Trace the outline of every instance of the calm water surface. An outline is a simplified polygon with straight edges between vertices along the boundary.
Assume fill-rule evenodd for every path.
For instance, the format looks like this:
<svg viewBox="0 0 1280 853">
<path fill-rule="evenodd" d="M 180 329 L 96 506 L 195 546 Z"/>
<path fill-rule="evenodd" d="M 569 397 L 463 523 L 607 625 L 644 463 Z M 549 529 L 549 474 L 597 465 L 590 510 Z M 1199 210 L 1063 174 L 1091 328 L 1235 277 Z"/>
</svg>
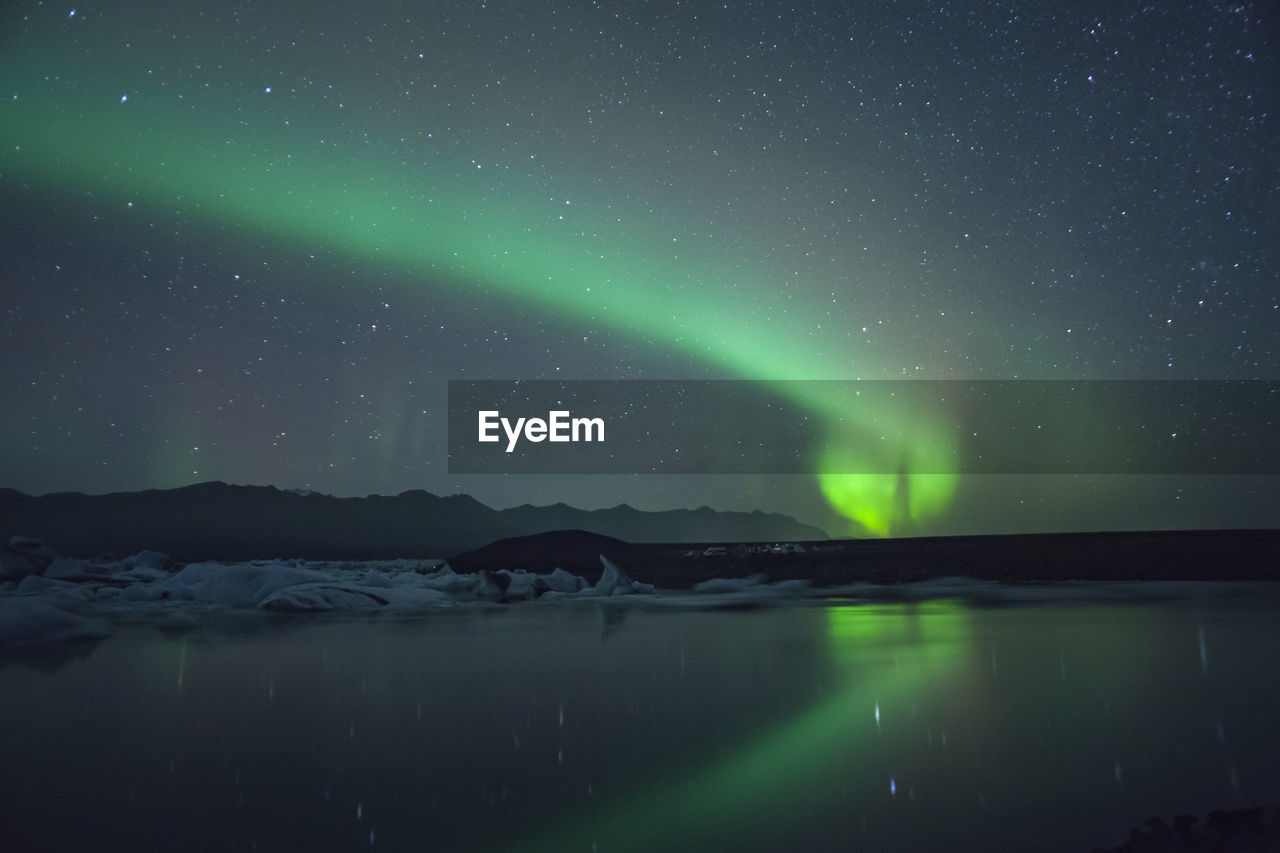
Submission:
<svg viewBox="0 0 1280 853">
<path fill-rule="evenodd" d="M 135 625 L 79 658 L 58 662 L 0 660 L 0 814 L 6 837 L 23 850 L 461 851 L 1086 849 L 1119 844 L 1145 818 L 1280 801 L 1280 626 L 1274 593 L 1138 603 L 978 607 L 956 602 L 799 604 L 735 612 L 537 604 L 405 619 L 248 620 L 175 637 Z"/>
</svg>

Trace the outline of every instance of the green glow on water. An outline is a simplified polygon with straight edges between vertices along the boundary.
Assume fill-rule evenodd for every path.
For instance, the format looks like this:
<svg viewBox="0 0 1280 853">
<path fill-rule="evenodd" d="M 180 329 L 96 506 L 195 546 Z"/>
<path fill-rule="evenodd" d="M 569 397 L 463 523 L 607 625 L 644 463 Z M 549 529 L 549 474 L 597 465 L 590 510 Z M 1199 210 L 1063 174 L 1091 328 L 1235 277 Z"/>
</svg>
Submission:
<svg viewBox="0 0 1280 853">
<path fill-rule="evenodd" d="M 819 701 L 724 758 L 697 769 L 675 784 L 641 793 L 600 810 L 585 819 L 564 824 L 519 849 L 532 851 L 587 850 L 736 849 L 758 843 L 768 834 L 788 835 L 787 819 L 801 820 L 834 796 L 828 785 L 832 777 L 862 756 L 879 731 L 878 709 L 905 705 L 925 687 L 948 675 L 948 666 L 963 658 L 970 638 L 968 614 L 963 605 L 948 600 L 920 603 L 826 607 L 828 650 L 838 683 L 836 695 Z"/>
</svg>

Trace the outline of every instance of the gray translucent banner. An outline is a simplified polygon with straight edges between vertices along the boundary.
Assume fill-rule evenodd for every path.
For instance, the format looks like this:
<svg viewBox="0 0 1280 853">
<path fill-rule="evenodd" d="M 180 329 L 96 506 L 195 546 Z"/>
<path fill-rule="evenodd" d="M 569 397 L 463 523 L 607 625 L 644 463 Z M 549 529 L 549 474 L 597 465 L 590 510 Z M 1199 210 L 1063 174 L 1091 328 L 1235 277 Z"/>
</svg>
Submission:
<svg viewBox="0 0 1280 853">
<path fill-rule="evenodd" d="M 1280 381 L 889 381 L 885 380 L 739 381 L 625 380 L 449 381 L 448 468 L 452 474 L 1084 474 L 1280 474 Z"/>
</svg>

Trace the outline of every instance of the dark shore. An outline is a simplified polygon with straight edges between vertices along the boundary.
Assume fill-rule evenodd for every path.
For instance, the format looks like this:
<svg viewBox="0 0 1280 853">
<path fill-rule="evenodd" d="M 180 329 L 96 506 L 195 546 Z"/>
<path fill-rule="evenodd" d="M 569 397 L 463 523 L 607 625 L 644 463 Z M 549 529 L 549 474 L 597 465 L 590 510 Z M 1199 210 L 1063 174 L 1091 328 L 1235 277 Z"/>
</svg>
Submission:
<svg viewBox="0 0 1280 853">
<path fill-rule="evenodd" d="M 581 531 L 563 531 L 506 539 L 449 558 L 458 572 L 505 569 L 544 572 L 559 567 L 591 579 L 600 575 L 599 554 L 605 554 L 636 580 L 670 589 L 682 589 L 712 578 L 738 578 L 761 574 L 771 581 L 806 578 L 819 587 L 865 582 L 893 585 L 955 575 L 1007 583 L 1037 583 L 1075 581 L 1243 581 L 1280 580 L 1280 530 L 1219 530 L 1032 534 L 768 543 L 714 541 L 701 543 L 636 544 Z M 724 556 L 705 556 L 706 549 L 724 547 Z"/>
</svg>

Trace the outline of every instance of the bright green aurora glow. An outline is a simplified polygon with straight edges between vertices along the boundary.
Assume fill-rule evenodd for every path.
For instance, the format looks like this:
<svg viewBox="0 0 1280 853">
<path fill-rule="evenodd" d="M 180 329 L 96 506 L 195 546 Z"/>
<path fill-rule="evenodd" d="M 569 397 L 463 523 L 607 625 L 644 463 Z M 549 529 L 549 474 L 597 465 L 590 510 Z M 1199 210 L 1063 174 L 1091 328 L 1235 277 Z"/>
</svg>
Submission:
<svg viewBox="0 0 1280 853">
<path fill-rule="evenodd" d="M 20 93 L 0 105 L 0 169 L 74 198 L 80 193 L 157 213 L 176 209 L 213 227 L 232 227 L 283 244 L 340 252 L 378 269 L 407 270 L 425 287 L 463 296 L 473 291 L 500 293 L 550 315 L 607 325 L 620 334 L 688 355 L 738 377 L 757 380 L 849 378 L 876 374 L 880 367 L 845 351 L 814 355 L 810 333 L 827 319 L 817 309 L 803 304 L 788 308 L 784 323 L 762 317 L 757 307 L 778 299 L 783 274 L 749 266 L 712 243 L 682 243 L 669 235 L 693 230 L 583 194 L 551 210 L 545 196 L 505 173 L 496 185 L 478 167 L 471 176 L 385 154 L 349 154 L 343 132 L 305 118 L 282 122 L 261 106 L 258 113 L 238 101 L 198 111 L 183 107 L 169 94 L 121 98 L 128 83 L 102 68 L 38 67 L 0 68 L 4 91 Z M 946 469 L 947 437 L 934 431 L 928 413 L 904 413 L 887 406 L 861 407 L 855 415 L 838 402 L 796 391 L 797 401 L 828 425 L 829 446 L 813 464 L 828 502 L 852 522 L 852 532 L 885 535 L 910 529 L 946 511 L 957 479 Z M 890 474 L 848 473 L 848 459 L 886 441 L 895 461 Z M 915 473 L 912 462 L 924 451 L 934 455 L 928 476 Z M 338 137 L 330 149 L 315 146 L 315 138 Z M 231 130 L 221 124 L 223 114 L 236 117 Z"/>
</svg>

